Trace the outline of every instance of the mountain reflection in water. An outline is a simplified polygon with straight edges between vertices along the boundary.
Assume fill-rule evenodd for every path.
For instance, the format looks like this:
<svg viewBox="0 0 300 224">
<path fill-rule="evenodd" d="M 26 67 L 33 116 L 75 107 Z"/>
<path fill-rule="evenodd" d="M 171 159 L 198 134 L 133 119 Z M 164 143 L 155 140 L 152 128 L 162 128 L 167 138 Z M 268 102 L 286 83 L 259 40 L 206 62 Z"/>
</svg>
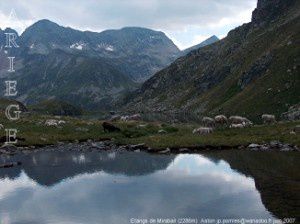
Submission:
<svg viewBox="0 0 300 224">
<path fill-rule="evenodd" d="M 231 168 L 231 153 L 234 160 L 239 158 L 231 151 L 224 152 L 225 156 L 218 153 L 213 153 L 202 155 L 154 155 L 141 152 L 68 152 L 42 151 L 25 155 L 20 154 L 10 158 L 0 157 L 0 162 L 12 160 L 23 162 L 22 166 L 0 170 L 0 221 L 8 223 L 130 223 L 130 218 L 165 218 L 182 217 L 205 218 L 271 218 L 278 215 L 268 208 L 268 203 L 263 203 L 259 191 L 255 188 L 257 184 L 249 173 L 245 173 L 236 166 Z M 252 155 L 247 155 L 250 162 Z"/>
</svg>

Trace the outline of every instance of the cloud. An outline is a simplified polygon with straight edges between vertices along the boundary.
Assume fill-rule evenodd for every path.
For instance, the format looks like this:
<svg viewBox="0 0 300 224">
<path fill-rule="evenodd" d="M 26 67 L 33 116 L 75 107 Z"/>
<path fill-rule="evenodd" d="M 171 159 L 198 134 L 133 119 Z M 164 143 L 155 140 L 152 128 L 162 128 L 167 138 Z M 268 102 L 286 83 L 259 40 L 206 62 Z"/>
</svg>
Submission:
<svg viewBox="0 0 300 224">
<path fill-rule="evenodd" d="M 8 15 L 11 9 L 14 8 L 20 20 L 24 24 L 23 28 L 27 26 L 32 22 L 41 19 L 46 18 L 65 26 L 68 26 L 82 30 L 86 30 L 101 31 L 107 29 L 115 29 L 127 26 L 138 26 L 150 28 L 163 31 L 170 35 L 173 40 L 183 47 L 194 44 L 193 40 L 199 36 L 224 35 L 232 28 L 245 22 L 249 22 L 251 17 L 251 13 L 255 7 L 257 0 L 189 0 L 130 0 L 126 1 L 120 0 L 70 0 L 58 1 L 46 0 L 42 1 L 36 0 L 27 0 L 26 2 L 21 0 L 1 0 L 0 7 L 2 10 L 0 13 L 0 27 L 4 27 L 3 21 L 3 15 Z M 197 32 L 195 35 L 193 31 Z"/>
</svg>

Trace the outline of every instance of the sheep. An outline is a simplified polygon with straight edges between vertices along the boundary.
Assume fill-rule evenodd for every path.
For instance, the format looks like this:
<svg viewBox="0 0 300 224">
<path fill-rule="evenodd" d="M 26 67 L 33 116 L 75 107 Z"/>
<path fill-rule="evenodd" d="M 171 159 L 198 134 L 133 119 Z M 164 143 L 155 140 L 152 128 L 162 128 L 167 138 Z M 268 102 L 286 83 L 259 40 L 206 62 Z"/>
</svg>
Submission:
<svg viewBox="0 0 300 224">
<path fill-rule="evenodd" d="M 66 121 L 62 120 L 60 120 L 59 119 L 58 124 L 66 124 Z"/>
<path fill-rule="evenodd" d="M 139 114 L 135 114 L 131 116 L 130 115 L 129 120 L 137 120 L 135 121 L 140 120 L 141 120 L 141 115 Z"/>
<path fill-rule="evenodd" d="M 104 132 L 108 131 L 109 132 L 117 132 L 122 131 L 117 127 L 108 122 L 103 122 L 102 125 Z"/>
<path fill-rule="evenodd" d="M 201 127 L 197 129 L 195 129 L 193 130 L 193 134 L 207 135 L 208 134 L 213 132 L 213 129 L 210 127 Z"/>
<path fill-rule="evenodd" d="M 117 121 L 121 119 L 121 116 L 119 115 L 114 115 L 110 118 L 110 121 L 114 122 L 112 121 Z"/>
<path fill-rule="evenodd" d="M 123 121 L 128 121 L 129 120 L 129 116 L 125 115 L 126 116 L 121 116 L 120 120 Z"/>
<path fill-rule="evenodd" d="M 233 124 L 241 124 L 244 120 L 244 118 L 240 116 L 230 116 L 229 119 L 230 123 Z"/>
<path fill-rule="evenodd" d="M 135 114 L 130 116 L 129 115 L 121 116 L 120 119 L 122 121 L 136 121 L 141 120 L 141 115 L 139 114 Z"/>
<path fill-rule="evenodd" d="M 216 115 L 214 119 L 217 124 L 221 124 L 222 125 L 226 124 L 228 120 L 226 116 L 224 115 Z"/>
<path fill-rule="evenodd" d="M 211 127 L 215 126 L 215 120 L 209 117 L 204 117 L 202 118 L 202 122 L 205 126 L 209 127 Z"/>
<path fill-rule="evenodd" d="M 263 114 L 262 117 L 263 123 L 271 124 L 276 122 L 276 118 L 275 115 L 267 114 Z"/>
<path fill-rule="evenodd" d="M 58 126 L 58 121 L 54 119 L 49 119 L 45 121 L 45 125 L 48 126 Z"/>
<path fill-rule="evenodd" d="M 250 120 L 244 117 L 238 116 L 230 116 L 229 119 L 230 123 L 233 124 L 241 124 L 245 127 L 250 126 L 254 125 L 253 124 Z"/>
<path fill-rule="evenodd" d="M 241 123 L 245 126 L 243 127 L 248 127 L 253 125 L 253 124 L 249 119 L 245 118 L 244 117 L 244 121 Z"/>
</svg>

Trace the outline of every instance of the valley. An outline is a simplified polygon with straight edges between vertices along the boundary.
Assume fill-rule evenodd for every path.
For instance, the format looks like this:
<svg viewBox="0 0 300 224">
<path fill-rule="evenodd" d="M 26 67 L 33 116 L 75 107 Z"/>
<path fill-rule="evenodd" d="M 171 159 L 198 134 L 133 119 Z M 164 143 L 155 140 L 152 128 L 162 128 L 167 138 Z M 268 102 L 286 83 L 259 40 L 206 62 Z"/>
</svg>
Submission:
<svg viewBox="0 0 300 224">
<path fill-rule="evenodd" d="M 133 1 L 66 1 L 30 1 L 32 5 L 19 2 L 17 9 L 26 9 L 20 15 L 24 30 L 18 28 L 21 23 L 2 22 L 2 10 L 6 4 L 0 3 L 0 77 L 2 97 L 0 99 L 0 224 L 29 223 L 49 224 L 54 223 L 94 224 L 153 223 L 284 223 L 299 223 L 300 213 L 300 178 L 299 174 L 300 128 L 300 0 L 191 1 Z M 16 95 L 4 96 L 7 80 L 14 80 Z M 17 48 L 6 48 L 6 32 L 16 36 Z M 2 0 L 10 4 L 15 1 Z M 7 24 L 17 25 L 10 28 Z M 8 130 L 14 130 L 14 136 Z"/>
</svg>

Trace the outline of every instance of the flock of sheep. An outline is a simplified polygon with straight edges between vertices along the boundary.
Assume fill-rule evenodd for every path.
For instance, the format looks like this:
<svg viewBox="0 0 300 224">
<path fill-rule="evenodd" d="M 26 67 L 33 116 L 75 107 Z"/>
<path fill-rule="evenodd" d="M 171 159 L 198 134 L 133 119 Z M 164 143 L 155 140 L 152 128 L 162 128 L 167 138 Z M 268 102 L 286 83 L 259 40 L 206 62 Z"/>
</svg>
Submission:
<svg viewBox="0 0 300 224">
<path fill-rule="evenodd" d="M 224 115 L 218 115 L 213 118 L 209 117 L 203 117 L 202 122 L 204 126 L 193 130 L 193 134 L 197 134 L 204 135 L 214 132 L 213 131 L 216 126 L 228 126 L 229 124 L 229 128 L 242 128 L 252 126 L 253 124 L 250 120 L 244 117 L 238 116 L 231 116 L 228 118 Z M 263 123 L 267 124 L 271 124 L 276 122 L 276 118 L 275 115 L 267 114 L 263 114 L 262 117 Z"/>
</svg>

